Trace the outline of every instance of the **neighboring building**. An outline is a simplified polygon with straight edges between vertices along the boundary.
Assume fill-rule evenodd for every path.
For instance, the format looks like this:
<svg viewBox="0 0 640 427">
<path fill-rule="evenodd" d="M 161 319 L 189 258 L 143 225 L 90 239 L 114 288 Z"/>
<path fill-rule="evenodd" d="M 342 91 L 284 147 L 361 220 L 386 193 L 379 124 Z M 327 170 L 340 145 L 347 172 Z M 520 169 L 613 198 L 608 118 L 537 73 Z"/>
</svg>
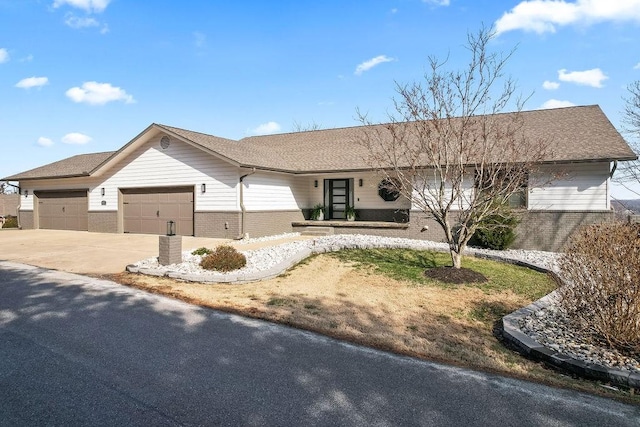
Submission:
<svg viewBox="0 0 640 427">
<path fill-rule="evenodd" d="M 167 220 L 176 221 L 178 234 L 206 237 L 238 238 L 248 233 L 253 237 L 295 231 L 307 226 L 310 208 L 319 203 L 329 207 L 322 225 L 333 227 L 336 233 L 361 233 L 442 240 L 440 228 L 403 198 L 386 202 L 379 194 L 380 177 L 364 161 L 366 154 L 356 141 L 363 128 L 357 127 L 251 137 L 236 141 L 163 125 L 153 124 L 117 151 L 76 156 L 2 179 L 21 183 L 20 223 L 23 228 L 86 230 L 96 232 L 165 234 Z M 545 161 L 542 170 L 549 177 L 561 175 L 543 188 L 528 188 L 517 247 L 556 250 L 571 232 L 582 224 L 611 220 L 613 216 L 609 202 L 610 178 L 613 162 L 635 159 L 635 155 L 598 106 L 587 106 L 523 112 L 525 130 L 528 136 L 553 139 L 555 153 Z M 354 206 L 358 213 L 358 222 L 344 222 L 345 206 Z M 421 233 L 424 225 L 429 225 L 429 231 Z"/>
<path fill-rule="evenodd" d="M 18 208 L 20 204 L 20 195 L 16 194 L 0 194 L 0 227 L 3 225 L 7 217 L 12 216 L 18 216 Z"/>
</svg>

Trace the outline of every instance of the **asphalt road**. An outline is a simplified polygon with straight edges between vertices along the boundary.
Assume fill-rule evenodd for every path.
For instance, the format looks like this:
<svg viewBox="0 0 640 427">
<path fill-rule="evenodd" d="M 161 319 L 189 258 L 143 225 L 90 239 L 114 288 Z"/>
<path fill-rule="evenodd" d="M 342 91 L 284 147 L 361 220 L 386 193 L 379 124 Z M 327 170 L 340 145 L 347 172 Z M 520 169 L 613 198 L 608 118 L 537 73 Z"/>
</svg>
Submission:
<svg viewBox="0 0 640 427">
<path fill-rule="evenodd" d="M 596 397 L 482 373 L 435 364 L 375 351 L 273 324 L 220 313 L 99 280 L 0 261 L 0 425 L 137 425 L 152 426 L 175 425 L 262 425 L 295 426 L 331 425 L 388 426 L 416 425 L 585 426 L 639 426 L 640 408 Z"/>
</svg>

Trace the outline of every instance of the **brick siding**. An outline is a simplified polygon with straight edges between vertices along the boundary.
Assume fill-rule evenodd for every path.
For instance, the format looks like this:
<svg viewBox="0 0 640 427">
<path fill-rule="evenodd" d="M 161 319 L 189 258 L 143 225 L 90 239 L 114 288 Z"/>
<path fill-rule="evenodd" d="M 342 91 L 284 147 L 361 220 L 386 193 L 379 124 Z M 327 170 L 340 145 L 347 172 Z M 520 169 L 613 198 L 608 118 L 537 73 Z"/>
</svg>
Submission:
<svg viewBox="0 0 640 427">
<path fill-rule="evenodd" d="M 111 233 L 118 233 L 118 211 L 88 211 L 88 231 L 92 232 Z"/>
<path fill-rule="evenodd" d="M 197 237 L 221 238 L 234 239 L 239 236 L 241 224 L 241 212 L 217 211 L 201 211 L 194 213 L 194 235 Z"/>
<path fill-rule="evenodd" d="M 525 249 L 531 249 L 551 251 L 560 251 L 571 235 L 581 227 L 592 224 L 614 221 L 614 211 L 528 211 L 522 218 L 521 222 L 516 230 L 517 236 L 513 246 L 514 248 Z"/>
<path fill-rule="evenodd" d="M 34 229 L 35 227 L 34 216 L 34 212 L 32 211 L 24 211 L 20 210 L 19 213 L 19 224 L 22 229 Z"/>
<path fill-rule="evenodd" d="M 246 230 L 250 237 L 259 237 L 294 232 L 291 223 L 294 221 L 301 221 L 305 219 L 301 210 L 293 210 L 291 211 L 261 211 L 257 212 L 251 211 L 246 212 L 245 224 Z"/>
</svg>

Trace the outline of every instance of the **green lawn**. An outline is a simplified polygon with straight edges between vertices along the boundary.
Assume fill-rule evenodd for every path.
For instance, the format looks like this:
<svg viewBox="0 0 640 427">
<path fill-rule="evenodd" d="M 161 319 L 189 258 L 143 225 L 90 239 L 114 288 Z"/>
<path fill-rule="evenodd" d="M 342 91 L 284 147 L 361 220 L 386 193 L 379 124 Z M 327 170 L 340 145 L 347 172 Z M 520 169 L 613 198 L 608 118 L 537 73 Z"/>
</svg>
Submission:
<svg viewBox="0 0 640 427">
<path fill-rule="evenodd" d="M 356 249 L 336 252 L 331 255 L 345 262 L 350 262 L 360 267 L 373 268 L 378 272 L 398 280 L 406 280 L 416 284 L 449 288 L 461 286 L 437 281 L 424 276 L 425 269 L 443 266 L 451 266 L 451 260 L 448 253 L 407 249 Z M 537 272 L 527 268 L 499 262 L 464 256 L 462 266 L 480 273 L 487 278 L 489 282 L 463 285 L 480 288 L 488 294 L 508 290 L 534 300 L 542 297 L 555 289 L 554 283 L 547 274 Z"/>
</svg>

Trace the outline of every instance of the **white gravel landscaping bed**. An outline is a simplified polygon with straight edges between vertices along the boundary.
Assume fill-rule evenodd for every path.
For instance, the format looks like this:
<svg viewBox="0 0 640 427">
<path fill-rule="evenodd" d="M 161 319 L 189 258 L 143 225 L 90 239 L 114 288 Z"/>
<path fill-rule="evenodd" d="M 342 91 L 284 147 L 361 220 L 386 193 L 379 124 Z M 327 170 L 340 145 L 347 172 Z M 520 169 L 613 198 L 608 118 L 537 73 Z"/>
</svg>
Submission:
<svg viewBox="0 0 640 427">
<path fill-rule="evenodd" d="M 592 364 L 598 364 L 610 368 L 633 372 L 640 373 L 640 361 L 623 355 L 616 350 L 592 344 L 588 338 L 576 333 L 570 326 L 570 321 L 558 304 L 551 303 L 545 307 L 526 317 L 520 319 L 519 324 L 521 331 L 543 346 L 570 357 Z"/>
<path fill-rule="evenodd" d="M 158 274 L 173 272 L 187 274 L 191 276 L 202 276 L 209 279 L 234 275 L 244 276 L 269 270 L 302 252 L 309 250 L 315 253 L 360 248 L 404 248 L 425 250 L 448 251 L 448 244 L 438 242 L 364 235 L 330 235 L 302 241 L 295 241 L 254 250 L 240 251 L 247 257 L 247 265 L 241 269 L 226 273 L 202 269 L 199 265 L 202 257 L 197 255 L 192 255 L 190 251 L 183 251 L 182 256 L 183 263 L 163 266 L 159 264 L 156 256 L 133 264 L 136 268 L 153 270 Z M 517 250 L 497 251 L 469 248 L 468 254 L 484 254 L 513 260 L 522 261 L 550 269 L 554 269 L 557 254 L 550 252 Z M 238 243 L 245 244 L 298 236 L 297 232 L 282 235 L 256 239 L 249 239 Z"/>
</svg>

